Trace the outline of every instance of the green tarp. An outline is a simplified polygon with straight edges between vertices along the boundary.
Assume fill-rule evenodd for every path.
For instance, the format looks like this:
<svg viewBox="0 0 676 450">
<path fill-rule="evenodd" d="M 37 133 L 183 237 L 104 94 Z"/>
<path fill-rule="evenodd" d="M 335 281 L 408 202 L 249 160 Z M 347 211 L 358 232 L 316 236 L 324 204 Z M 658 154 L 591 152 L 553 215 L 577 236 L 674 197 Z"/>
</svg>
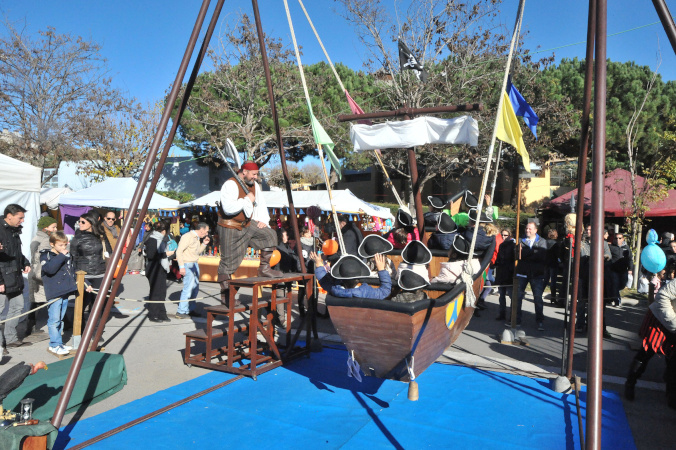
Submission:
<svg viewBox="0 0 676 450">
<path fill-rule="evenodd" d="M 96 352 L 88 352 L 85 357 L 71 397 L 68 404 L 67 413 L 75 412 L 80 406 L 96 403 L 121 390 L 127 382 L 126 368 L 122 355 L 108 354 Z M 48 370 L 40 370 L 34 375 L 27 377 L 19 388 L 11 392 L 3 402 L 4 407 L 18 413 L 21 399 L 34 398 L 33 417 L 40 420 L 49 420 L 53 415 L 60 395 L 74 358 L 69 358 L 48 365 Z"/>
</svg>

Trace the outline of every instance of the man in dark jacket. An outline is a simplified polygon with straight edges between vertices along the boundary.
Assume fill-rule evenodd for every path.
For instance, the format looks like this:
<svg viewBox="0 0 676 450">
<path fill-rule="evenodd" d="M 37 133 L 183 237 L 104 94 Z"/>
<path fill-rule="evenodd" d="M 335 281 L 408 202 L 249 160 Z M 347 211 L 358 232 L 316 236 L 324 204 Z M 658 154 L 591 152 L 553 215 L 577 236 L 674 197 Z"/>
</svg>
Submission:
<svg viewBox="0 0 676 450">
<path fill-rule="evenodd" d="M 518 287 L 518 300 L 517 323 L 521 323 L 522 304 L 525 294 L 526 285 L 530 283 L 534 299 L 536 319 L 539 331 L 544 331 L 543 299 L 542 297 L 544 288 L 547 251 L 547 241 L 537 234 L 537 228 L 534 222 L 529 222 L 526 226 L 525 231 L 526 237 L 520 241 L 520 256 L 516 271 L 519 284 Z"/>
<path fill-rule="evenodd" d="M 611 301 L 617 306 L 621 305 L 620 291 L 626 286 L 628 279 L 628 275 L 633 273 L 634 265 L 631 251 L 625 241 L 623 233 L 619 232 L 614 235 L 613 244 L 609 245 L 611 256 L 610 265 L 611 289 L 610 293 Z"/>
<path fill-rule="evenodd" d="M 22 294 L 24 286 L 23 274 L 28 274 L 30 270 L 30 263 L 21 251 L 21 241 L 20 236 L 26 210 L 18 204 L 9 204 L 4 211 L 4 216 L 0 216 L 0 243 L 2 247 L 0 254 L 0 304 L 7 312 L 7 318 L 11 318 L 21 314 L 24 303 Z M 8 320 L 3 326 L 2 334 L 3 354 L 7 354 L 7 349 L 31 344 L 22 342 L 18 337 L 16 329 L 19 319 Z"/>
</svg>

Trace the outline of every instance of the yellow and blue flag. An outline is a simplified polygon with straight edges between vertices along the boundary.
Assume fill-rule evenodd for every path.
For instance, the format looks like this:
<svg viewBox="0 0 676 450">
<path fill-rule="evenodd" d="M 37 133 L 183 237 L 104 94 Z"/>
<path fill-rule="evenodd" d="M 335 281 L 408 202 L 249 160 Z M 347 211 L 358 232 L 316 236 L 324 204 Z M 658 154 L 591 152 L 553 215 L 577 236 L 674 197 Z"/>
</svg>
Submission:
<svg viewBox="0 0 676 450">
<path fill-rule="evenodd" d="M 508 94 L 503 91 L 503 101 L 500 113 L 498 116 L 497 138 L 513 146 L 521 156 L 525 170 L 530 172 L 530 161 L 528 153 L 524 143 L 518 120 Z"/>
<path fill-rule="evenodd" d="M 537 139 L 537 133 L 536 126 L 539 120 L 537 115 L 518 90 L 511 82 L 511 77 L 508 81 L 507 90 L 515 115 L 523 117 L 524 121 Z"/>
</svg>

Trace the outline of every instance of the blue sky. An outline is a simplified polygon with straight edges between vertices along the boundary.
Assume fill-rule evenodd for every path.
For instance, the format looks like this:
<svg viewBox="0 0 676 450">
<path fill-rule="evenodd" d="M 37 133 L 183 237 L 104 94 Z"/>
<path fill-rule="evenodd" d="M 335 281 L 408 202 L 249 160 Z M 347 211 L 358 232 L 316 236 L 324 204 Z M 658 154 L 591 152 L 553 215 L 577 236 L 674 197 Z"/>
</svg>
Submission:
<svg viewBox="0 0 676 450">
<path fill-rule="evenodd" d="M 31 34 L 52 25 L 58 33 L 70 33 L 93 39 L 103 46 L 102 53 L 107 59 L 116 86 L 145 102 L 159 100 L 173 81 L 201 2 L 197 0 L 119 0 L 114 2 L 97 0 L 42 1 L 34 0 L 0 0 L 0 12 L 13 23 Z M 585 41 L 588 0 L 529 0 L 526 4 L 522 31 L 529 31 L 525 44 L 530 50 L 546 50 Z M 654 67 L 659 43 L 662 59 L 660 71 L 664 80 L 676 80 L 676 58 L 660 23 L 608 38 L 608 57 L 615 61 L 635 61 L 639 64 Z M 334 62 L 342 62 L 354 69 L 360 69 L 366 53 L 360 47 L 357 37 L 346 21 L 334 12 L 336 3 L 332 0 L 304 0 L 305 4 Z M 650 0 L 616 0 L 609 3 L 608 34 L 615 33 L 660 21 Z M 263 26 L 267 33 L 291 43 L 282 0 L 259 0 Z M 297 36 L 304 49 L 303 63 L 310 64 L 324 59 L 296 0 L 289 0 Z M 227 20 L 228 15 L 239 9 L 251 14 L 251 2 L 247 0 L 230 0 L 225 3 L 219 27 Z M 584 57 L 585 45 L 581 44 L 541 53 L 542 57 L 552 53 L 558 58 Z M 518 0 L 504 0 L 500 18 L 508 29 L 513 26 Z M 667 4 L 673 14 L 676 10 L 676 0 L 668 0 Z"/>
</svg>

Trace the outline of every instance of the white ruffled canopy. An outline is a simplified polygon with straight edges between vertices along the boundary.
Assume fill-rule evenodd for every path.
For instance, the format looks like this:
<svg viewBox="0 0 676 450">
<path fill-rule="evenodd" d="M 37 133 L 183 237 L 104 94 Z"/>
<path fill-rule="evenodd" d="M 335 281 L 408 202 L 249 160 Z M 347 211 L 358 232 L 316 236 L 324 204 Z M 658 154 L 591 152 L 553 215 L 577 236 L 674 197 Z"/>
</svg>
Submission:
<svg viewBox="0 0 676 450">
<path fill-rule="evenodd" d="M 455 145 L 464 144 L 474 146 L 478 145 L 479 130 L 477 121 L 470 116 L 462 116 L 450 119 L 444 119 L 428 116 L 423 116 L 411 120 L 393 121 L 371 125 L 353 124 L 350 131 L 350 137 L 356 151 L 360 151 L 393 148 L 408 148 L 428 144 L 451 144 Z"/>
</svg>

